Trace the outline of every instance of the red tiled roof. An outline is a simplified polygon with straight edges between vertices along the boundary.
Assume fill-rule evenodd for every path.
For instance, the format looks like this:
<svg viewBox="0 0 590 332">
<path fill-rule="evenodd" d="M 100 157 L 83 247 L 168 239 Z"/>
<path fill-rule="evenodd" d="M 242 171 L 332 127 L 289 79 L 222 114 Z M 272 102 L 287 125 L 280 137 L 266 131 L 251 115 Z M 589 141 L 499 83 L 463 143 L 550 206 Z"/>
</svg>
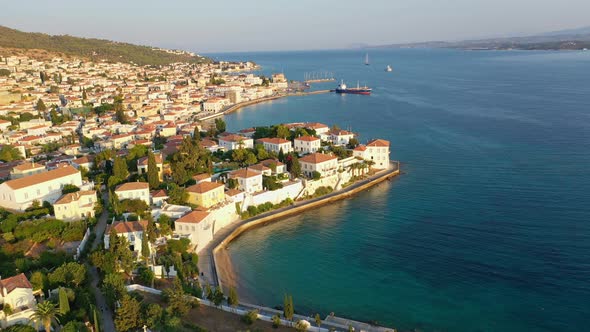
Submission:
<svg viewBox="0 0 590 332">
<path fill-rule="evenodd" d="M 143 220 L 139 221 L 129 221 L 125 222 L 121 221 L 116 222 L 110 226 L 106 233 L 107 234 L 109 233 L 112 228 L 114 228 L 115 232 L 118 234 L 126 233 L 143 231 L 147 228 L 148 222 L 147 220 Z"/>
<path fill-rule="evenodd" d="M 225 186 L 221 183 L 204 181 L 204 182 L 199 183 L 186 188 L 186 191 L 189 192 L 198 193 L 200 194 Z"/>
<path fill-rule="evenodd" d="M 46 172 L 35 174 L 21 178 L 10 180 L 4 183 L 13 189 L 19 189 L 31 186 L 37 184 L 53 180 L 75 174 L 80 172 L 73 167 L 68 165 L 69 166 L 62 167 Z"/>
<path fill-rule="evenodd" d="M 290 141 L 285 139 L 279 138 L 262 138 L 258 140 L 260 142 L 272 144 L 278 145 L 281 144 L 291 143 Z"/>
<path fill-rule="evenodd" d="M 244 168 L 231 172 L 230 174 L 230 178 L 248 178 L 252 177 L 259 176 L 262 174 L 260 173 L 250 169 Z"/>
<path fill-rule="evenodd" d="M 305 162 L 315 164 L 321 163 L 333 160 L 337 160 L 337 157 L 333 155 L 328 154 L 316 153 L 312 153 L 314 154 L 309 154 L 298 160 L 301 162 Z"/>
<path fill-rule="evenodd" d="M 17 288 L 27 288 L 31 289 L 33 288 L 31 284 L 23 272 L 20 274 L 15 276 L 0 280 L 0 292 L 3 296 L 7 295 Z M 4 289 L 6 289 L 6 293 L 4 293 Z"/>
<path fill-rule="evenodd" d="M 146 182 L 129 182 L 120 185 L 116 187 L 115 192 L 120 191 L 128 191 L 133 190 L 148 189 L 150 185 Z"/>
<path fill-rule="evenodd" d="M 295 138 L 295 140 L 304 141 L 308 142 L 319 141 L 320 139 L 316 137 L 312 136 L 303 136 Z"/>
<path fill-rule="evenodd" d="M 198 223 L 202 221 L 209 216 L 209 212 L 198 210 L 196 210 L 189 213 L 175 221 L 175 223 Z"/>
<path fill-rule="evenodd" d="M 376 147 L 388 147 L 390 146 L 390 142 L 386 140 L 380 139 L 376 139 L 367 143 L 367 146 Z"/>
</svg>

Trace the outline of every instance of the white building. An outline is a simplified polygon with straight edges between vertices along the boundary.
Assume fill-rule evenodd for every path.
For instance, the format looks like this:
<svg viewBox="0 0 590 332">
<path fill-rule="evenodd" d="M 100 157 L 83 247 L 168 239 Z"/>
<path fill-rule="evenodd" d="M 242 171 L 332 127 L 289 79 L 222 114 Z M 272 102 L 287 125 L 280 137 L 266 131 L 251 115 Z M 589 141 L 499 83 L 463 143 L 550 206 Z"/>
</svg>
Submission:
<svg viewBox="0 0 590 332">
<path fill-rule="evenodd" d="M 229 100 L 224 98 L 210 98 L 203 103 L 203 111 L 210 113 L 216 113 L 221 111 L 225 106 L 229 105 Z"/>
<path fill-rule="evenodd" d="M 118 221 L 107 227 L 107 228 L 104 234 L 104 245 L 105 249 L 109 249 L 110 239 L 110 234 L 112 229 L 114 229 L 116 234 L 121 237 L 123 237 L 129 242 L 130 250 L 137 252 L 141 252 L 142 242 L 143 236 L 146 229 L 147 229 L 148 221 L 144 220 L 139 221 L 132 221 L 128 222 Z"/>
<path fill-rule="evenodd" d="M 232 179 L 236 179 L 238 182 L 238 189 L 239 189 L 248 193 L 252 193 L 262 191 L 262 173 L 246 168 L 244 168 L 231 172 L 229 176 L 231 180 Z"/>
<path fill-rule="evenodd" d="M 8 305 L 14 310 L 24 307 L 31 308 L 35 306 L 36 302 L 32 290 L 32 286 L 24 273 L 8 278 L 0 279 L 0 304 L 4 305 Z"/>
<path fill-rule="evenodd" d="M 54 204 L 54 210 L 56 219 L 67 221 L 71 221 L 94 217 L 95 213 L 94 209 L 97 202 L 97 198 L 96 191 L 92 190 L 87 191 L 80 191 L 66 194 L 59 198 Z"/>
<path fill-rule="evenodd" d="M 347 145 L 349 142 L 355 135 L 354 133 L 344 130 L 336 130 L 322 135 L 327 135 L 327 140 L 331 142 L 335 145 Z"/>
<path fill-rule="evenodd" d="M 146 182 L 129 182 L 120 185 L 116 187 L 115 192 L 119 200 L 130 199 L 136 199 L 143 200 L 150 207 L 150 201 L 149 184 Z"/>
<path fill-rule="evenodd" d="M 230 134 L 219 138 L 219 147 L 226 150 L 226 151 L 233 150 L 241 148 L 254 148 L 254 142 L 252 138 L 244 137 L 245 136 L 234 135 Z"/>
<path fill-rule="evenodd" d="M 62 195 L 61 191 L 64 185 L 69 184 L 81 187 L 82 183 L 81 173 L 73 167 L 69 166 L 62 167 L 49 171 L 20 178 L 7 181 L 0 185 L 0 206 L 9 209 L 23 211 L 28 207 L 32 205 L 35 200 L 41 203 L 45 201 L 53 203 Z"/>
<path fill-rule="evenodd" d="M 321 147 L 321 141 L 319 138 L 312 136 L 302 136 L 294 139 L 294 143 L 295 151 L 300 154 L 305 154 L 314 153 L 318 151 Z"/>
<path fill-rule="evenodd" d="M 279 138 L 263 138 L 258 140 L 258 142 L 262 143 L 264 147 L 264 149 L 270 152 L 274 152 L 278 154 L 282 149 L 283 153 L 288 153 L 292 151 L 293 149 L 291 141 L 285 139 Z"/>
<path fill-rule="evenodd" d="M 213 238 L 213 225 L 211 225 L 211 214 L 205 211 L 195 210 L 174 221 L 175 227 L 175 233 L 180 234 L 185 234 L 190 235 L 190 238 L 193 245 L 200 249 L 206 245 Z"/>
<path fill-rule="evenodd" d="M 316 153 L 312 153 L 314 154 L 309 154 L 299 159 L 301 165 L 301 169 L 304 174 L 309 177 L 313 177 L 313 173 L 317 171 L 323 176 L 331 175 L 335 174 L 338 168 L 338 160 L 336 156 L 328 154 Z"/>
<path fill-rule="evenodd" d="M 15 179 L 41 173 L 47 171 L 44 165 L 36 163 L 25 162 L 21 164 L 14 167 L 13 168 L 10 173 L 10 178 Z"/>
<path fill-rule="evenodd" d="M 380 169 L 385 169 L 389 167 L 390 159 L 390 149 L 389 151 L 390 142 L 385 140 L 380 139 L 376 139 L 369 142 L 365 145 L 360 145 L 356 147 L 353 151 L 353 156 L 362 158 L 362 159 L 374 162 L 373 168 Z"/>
</svg>

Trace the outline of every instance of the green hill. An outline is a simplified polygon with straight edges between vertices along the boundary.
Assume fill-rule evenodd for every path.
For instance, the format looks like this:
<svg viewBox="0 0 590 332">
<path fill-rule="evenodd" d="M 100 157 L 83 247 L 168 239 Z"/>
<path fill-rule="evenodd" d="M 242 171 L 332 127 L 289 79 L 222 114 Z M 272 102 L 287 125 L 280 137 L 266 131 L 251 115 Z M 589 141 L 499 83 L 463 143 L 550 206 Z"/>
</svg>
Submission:
<svg viewBox="0 0 590 332">
<path fill-rule="evenodd" d="M 210 62 L 210 58 L 195 56 L 191 56 L 187 54 L 173 54 L 158 50 L 151 49 L 152 47 L 136 45 L 99 39 L 74 37 L 67 35 L 56 36 L 40 33 L 29 33 L 0 26 L 0 47 L 32 50 L 37 49 L 61 53 L 72 56 L 83 57 L 96 61 L 105 60 L 111 62 L 132 62 L 141 65 L 164 65 L 176 62 L 184 62 L 197 63 Z"/>
</svg>

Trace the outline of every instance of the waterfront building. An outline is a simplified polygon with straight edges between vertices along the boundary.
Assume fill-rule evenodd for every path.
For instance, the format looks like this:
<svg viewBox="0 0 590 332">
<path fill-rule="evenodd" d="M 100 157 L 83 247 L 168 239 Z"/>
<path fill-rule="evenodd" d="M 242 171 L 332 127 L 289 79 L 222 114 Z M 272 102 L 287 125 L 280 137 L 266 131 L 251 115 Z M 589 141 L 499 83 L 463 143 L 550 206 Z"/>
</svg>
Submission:
<svg viewBox="0 0 590 332">
<path fill-rule="evenodd" d="M 231 172 L 229 176 L 231 180 L 232 179 L 236 179 L 238 182 L 238 189 L 248 193 L 253 193 L 257 192 L 262 191 L 262 173 L 256 171 L 248 168 L 244 168 Z"/>
<path fill-rule="evenodd" d="M 309 177 L 313 177 L 313 172 L 319 172 L 322 177 L 335 174 L 338 168 L 338 160 L 336 156 L 330 154 L 316 153 L 312 153 L 314 154 L 309 154 L 299 159 L 301 165 L 301 169 L 304 174 Z"/>
<path fill-rule="evenodd" d="M 181 235 L 188 235 L 192 243 L 195 248 L 202 248 L 213 238 L 213 228 L 211 214 L 208 212 L 199 210 L 195 210 L 174 221 L 175 229 L 175 233 Z"/>
<path fill-rule="evenodd" d="M 0 185 L 0 206 L 5 208 L 19 211 L 23 211 L 32 205 L 35 200 L 41 203 L 45 200 L 53 204 L 61 195 L 61 191 L 64 185 L 69 184 L 80 187 L 82 184 L 81 173 L 73 167 L 68 165 L 57 169 L 7 181 Z"/>
<path fill-rule="evenodd" d="M 288 153 L 292 151 L 293 149 L 291 141 L 285 139 L 279 138 L 262 138 L 257 140 L 257 142 L 262 143 L 264 147 L 264 149 L 270 152 L 274 152 L 278 154 L 282 149 L 283 153 Z"/>
<path fill-rule="evenodd" d="M 294 139 L 294 143 L 295 151 L 300 154 L 308 154 L 317 152 L 321 147 L 321 141 L 319 138 L 312 136 L 302 136 Z"/>
<path fill-rule="evenodd" d="M 187 188 L 186 190 L 189 195 L 188 202 L 192 204 L 196 204 L 205 208 L 209 208 L 214 206 L 224 201 L 225 198 L 224 191 L 225 186 L 221 183 L 215 182 L 203 181 L 198 183 Z"/>
<path fill-rule="evenodd" d="M 378 139 L 370 141 L 365 145 L 360 145 L 356 147 L 353 151 L 353 156 L 361 158 L 365 160 L 371 161 L 375 164 L 371 167 L 378 169 L 385 169 L 389 167 L 390 159 L 390 142 L 386 140 Z"/>
<path fill-rule="evenodd" d="M 119 200 L 130 199 L 136 199 L 143 200 L 148 206 L 150 205 L 149 184 L 146 182 L 129 182 L 120 185 L 116 187 L 115 192 Z"/>
<path fill-rule="evenodd" d="M 219 147 L 224 149 L 227 151 L 233 150 L 241 148 L 254 148 L 254 142 L 252 138 L 242 136 L 233 134 L 230 134 L 219 138 Z"/>
<path fill-rule="evenodd" d="M 56 219 L 67 221 L 72 221 L 94 217 L 95 213 L 94 209 L 97 202 L 96 190 L 90 190 L 88 191 L 80 191 L 66 194 L 59 198 L 54 204 L 54 211 Z"/>
<path fill-rule="evenodd" d="M 355 134 L 349 131 L 343 130 L 333 130 L 326 134 L 326 138 L 325 140 L 329 141 L 335 145 L 347 145 L 351 139 L 355 136 Z"/>
</svg>

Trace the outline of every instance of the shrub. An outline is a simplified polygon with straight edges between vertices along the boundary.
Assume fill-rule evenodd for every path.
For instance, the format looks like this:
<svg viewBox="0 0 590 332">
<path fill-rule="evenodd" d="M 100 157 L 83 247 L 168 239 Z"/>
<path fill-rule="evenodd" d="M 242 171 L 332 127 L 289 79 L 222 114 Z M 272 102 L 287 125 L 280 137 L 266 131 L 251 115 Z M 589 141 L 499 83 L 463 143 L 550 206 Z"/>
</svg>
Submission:
<svg viewBox="0 0 590 332">
<path fill-rule="evenodd" d="M 258 318 L 258 310 L 253 310 L 246 313 L 246 314 L 242 316 L 242 321 L 248 325 L 252 325 Z"/>
<path fill-rule="evenodd" d="M 276 315 L 272 316 L 272 324 L 273 328 L 278 328 L 281 324 L 281 319 L 279 315 Z"/>
</svg>

